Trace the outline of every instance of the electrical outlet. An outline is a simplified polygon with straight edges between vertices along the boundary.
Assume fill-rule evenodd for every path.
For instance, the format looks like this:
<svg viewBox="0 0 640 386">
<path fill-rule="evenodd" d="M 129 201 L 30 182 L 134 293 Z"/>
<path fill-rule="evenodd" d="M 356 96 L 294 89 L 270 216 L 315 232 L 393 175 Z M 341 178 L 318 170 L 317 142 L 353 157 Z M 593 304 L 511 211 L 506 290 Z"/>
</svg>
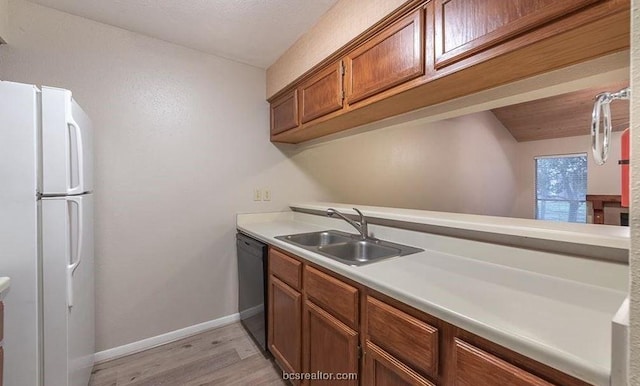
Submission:
<svg viewBox="0 0 640 386">
<path fill-rule="evenodd" d="M 268 189 L 264 189 L 263 194 L 263 200 L 266 201 L 271 201 L 271 191 Z"/>
<path fill-rule="evenodd" d="M 253 200 L 256 201 L 261 201 L 262 197 L 261 190 L 259 189 L 254 189 Z"/>
</svg>

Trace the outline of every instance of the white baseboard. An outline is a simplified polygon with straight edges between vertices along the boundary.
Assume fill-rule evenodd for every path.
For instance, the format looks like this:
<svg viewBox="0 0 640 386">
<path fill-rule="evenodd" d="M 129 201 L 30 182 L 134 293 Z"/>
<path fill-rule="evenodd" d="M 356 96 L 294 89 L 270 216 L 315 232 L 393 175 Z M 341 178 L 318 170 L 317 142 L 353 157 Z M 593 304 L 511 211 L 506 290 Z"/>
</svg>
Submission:
<svg viewBox="0 0 640 386">
<path fill-rule="evenodd" d="M 95 363 L 100 363 L 136 353 L 161 345 L 165 344 L 188 337 L 213 328 L 220 327 L 239 321 L 240 317 L 239 313 L 230 315 L 177 330 L 145 339 L 109 349 L 95 353 L 94 358 Z"/>
</svg>

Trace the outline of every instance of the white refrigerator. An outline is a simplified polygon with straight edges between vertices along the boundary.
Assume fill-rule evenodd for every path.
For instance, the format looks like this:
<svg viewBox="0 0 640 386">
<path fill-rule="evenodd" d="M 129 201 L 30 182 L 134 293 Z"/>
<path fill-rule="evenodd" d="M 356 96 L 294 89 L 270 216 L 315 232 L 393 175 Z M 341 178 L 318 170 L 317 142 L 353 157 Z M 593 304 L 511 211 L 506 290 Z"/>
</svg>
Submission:
<svg viewBox="0 0 640 386">
<path fill-rule="evenodd" d="M 89 119 L 67 90 L 0 81 L 0 242 L 0 276 L 11 277 L 11 288 L 5 299 L 4 364 L 4 386 L 86 386 L 90 377 L 95 349 L 94 338 L 94 273 L 92 153 L 92 127 Z"/>
</svg>

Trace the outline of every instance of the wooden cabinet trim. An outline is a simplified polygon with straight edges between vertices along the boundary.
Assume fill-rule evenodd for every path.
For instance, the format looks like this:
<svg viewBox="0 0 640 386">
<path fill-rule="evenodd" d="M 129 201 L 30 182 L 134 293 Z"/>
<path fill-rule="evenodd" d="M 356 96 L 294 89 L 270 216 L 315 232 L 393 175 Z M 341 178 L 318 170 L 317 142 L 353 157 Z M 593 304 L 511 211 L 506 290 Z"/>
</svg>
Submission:
<svg viewBox="0 0 640 386">
<path fill-rule="evenodd" d="M 289 372 L 301 372 L 302 350 L 302 294 L 298 292 L 271 274 L 269 280 L 269 306 L 268 341 L 269 349 L 283 369 Z M 276 322 L 274 298 L 275 295 L 274 288 L 278 288 L 283 294 L 290 297 L 294 304 L 293 315 L 294 313 L 292 324 L 294 328 L 286 331 L 288 338 L 283 340 L 288 343 L 298 347 L 298 352 L 294 354 L 294 358 L 287 358 L 287 353 L 281 351 L 278 345 L 279 338 L 276 334 Z M 297 326 L 297 331 L 294 327 Z"/>
<path fill-rule="evenodd" d="M 299 120 L 298 116 L 299 112 L 298 103 L 298 94 L 297 89 L 284 95 L 270 104 L 271 135 L 275 135 L 294 128 L 299 125 Z"/>
<path fill-rule="evenodd" d="M 370 40 L 347 55 L 344 60 L 346 69 L 345 78 L 347 104 L 352 104 L 373 95 L 391 88 L 397 85 L 425 74 L 425 12 L 423 8 L 419 8 L 412 13 L 394 23 L 376 35 Z M 359 89 L 355 89 L 355 79 L 361 75 L 354 70 L 354 63 L 366 55 L 373 52 L 369 66 L 380 64 L 380 53 L 374 50 L 381 49 L 382 44 L 389 42 L 394 36 L 413 25 L 412 44 L 413 53 L 405 58 L 399 57 L 389 61 L 396 63 L 400 63 L 405 60 L 411 63 L 409 67 L 389 78 L 378 77 L 368 84 L 362 83 Z M 373 71 L 366 67 L 361 70 L 362 75 L 367 75 Z M 385 55 L 393 55 L 394 51 L 387 51 Z M 402 47 L 400 47 L 400 54 L 404 54 Z"/>
<path fill-rule="evenodd" d="M 370 341 L 366 341 L 364 353 L 363 380 L 363 385 L 378 385 L 378 380 L 375 373 L 376 361 L 391 371 L 409 385 L 424 386 L 435 386 L 435 384 L 424 378 L 409 367 Z"/>
<path fill-rule="evenodd" d="M 357 328 L 358 322 L 358 289 L 349 285 L 338 279 L 309 266 L 305 266 L 304 272 L 305 292 L 305 296 L 321 306 L 336 317 L 352 328 Z"/>
<path fill-rule="evenodd" d="M 463 0 L 435 0 L 435 67 L 439 69 L 495 45 L 499 44 L 516 36 L 527 32 L 541 25 L 558 19 L 572 12 L 602 0 L 569 0 L 557 1 L 533 13 L 519 18 L 462 45 L 446 51 L 444 31 L 444 7 L 453 1 L 465 1 Z"/>
<path fill-rule="evenodd" d="M 455 344 L 456 384 L 473 386 L 482 385 L 488 385 L 515 384 L 523 386 L 550 386 L 553 385 L 524 370 L 500 359 L 456 337 Z"/>
<path fill-rule="evenodd" d="M 269 272 L 277 277 L 285 283 L 299 291 L 302 289 L 302 262 L 276 249 L 270 248 L 269 251 Z"/>
<path fill-rule="evenodd" d="M 300 100 L 300 115 L 302 123 L 306 123 L 312 120 L 340 109 L 343 107 L 343 75 L 342 73 L 343 65 L 342 61 L 337 63 L 321 71 L 312 78 L 301 84 L 298 91 Z"/>
<path fill-rule="evenodd" d="M 304 372 L 313 372 L 317 371 L 330 372 L 335 369 L 314 369 L 311 365 L 311 352 L 310 341 L 312 340 L 311 333 L 311 318 L 314 317 L 337 332 L 345 340 L 348 347 L 347 351 L 345 367 L 335 372 L 346 373 L 352 372 L 358 373 L 359 367 L 358 365 L 359 337 L 358 333 L 337 319 L 325 310 L 311 301 L 307 300 L 304 305 L 303 326 L 303 364 Z M 357 386 L 358 379 L 339 383 L 341 384 Z M 343 351 L 335 354 L 340 355 L 345 354 Z"/>
</svg>

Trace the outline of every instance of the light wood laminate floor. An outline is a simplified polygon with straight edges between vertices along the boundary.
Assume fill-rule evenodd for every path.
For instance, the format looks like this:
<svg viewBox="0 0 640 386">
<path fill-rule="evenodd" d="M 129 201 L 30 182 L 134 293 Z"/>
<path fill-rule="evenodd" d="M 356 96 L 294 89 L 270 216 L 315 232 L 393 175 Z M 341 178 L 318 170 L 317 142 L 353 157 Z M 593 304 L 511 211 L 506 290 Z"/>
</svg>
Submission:
<svg viewBox="0 0 640 386">
<path fill-rule="evenodd" d="M 216 385 L 287 385 L 282 379 L 280 371 L 272 361 L 264 356 L 239 323 L 233 324 L 212 330 L 142 352 L 96 365 L 93 370 L 89 386 L 193 386 Z"/>
</svg>

